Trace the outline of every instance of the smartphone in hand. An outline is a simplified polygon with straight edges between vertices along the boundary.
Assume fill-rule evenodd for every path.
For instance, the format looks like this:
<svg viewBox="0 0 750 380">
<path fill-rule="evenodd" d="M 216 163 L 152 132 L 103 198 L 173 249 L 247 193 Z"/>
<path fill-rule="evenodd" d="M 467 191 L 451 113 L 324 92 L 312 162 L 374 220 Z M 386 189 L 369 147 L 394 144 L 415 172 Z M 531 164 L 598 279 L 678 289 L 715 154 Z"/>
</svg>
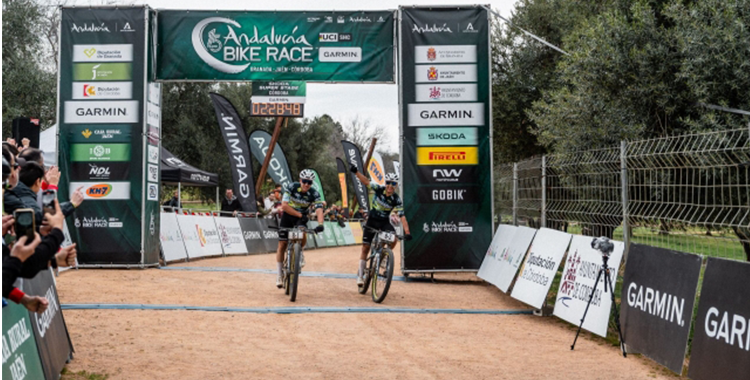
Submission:
<svg viewBox="0 0 750 380">
<path fill-rule="evenodd" d="M 13 216 L 15 220 L 14 228 L 16 236 L 16 240 L 22 236 L 27 236 L 26 245 L 34 241 L 36 228 L 35 223 L 35 214 L 33 209 L 27 208 L 25 209 L 18 209 L 13 212 Z"/>
</svg>

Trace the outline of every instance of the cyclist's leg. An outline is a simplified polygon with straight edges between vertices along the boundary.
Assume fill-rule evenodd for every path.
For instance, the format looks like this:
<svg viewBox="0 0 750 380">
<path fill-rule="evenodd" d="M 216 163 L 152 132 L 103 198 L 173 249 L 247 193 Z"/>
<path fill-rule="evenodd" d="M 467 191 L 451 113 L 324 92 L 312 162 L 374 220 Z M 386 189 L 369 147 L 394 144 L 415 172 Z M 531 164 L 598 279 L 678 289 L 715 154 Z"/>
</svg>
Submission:
<svg viewBox="0 0 750 380">
<path fill-rule="evenodd" d="M 367 228 L 363 228 L 363 241 L 362 248 L 360 256 L 359 264 L 358 277 L 361 278 L 364 274 L 366 266 L 366 261 L 370 251 L 371 246 L 375 233 L 371 230 Z M 378 228 L 378 224 L 372 218 L 368 218 L 367 222 L 365 223 L 365 227 Z"/>
<path fill-rule="evenodd" d="M 280 277 L 282 273 L 282 267 L 288 243 L 288 231 L 279 231 L 279 243 L 276 255 L 277 267 L 279 275 Z M 294 226 L 298 219 L 288 214 L 284 213 L 279 224 L 280 228 L 290 228 Z"/>
</svg>

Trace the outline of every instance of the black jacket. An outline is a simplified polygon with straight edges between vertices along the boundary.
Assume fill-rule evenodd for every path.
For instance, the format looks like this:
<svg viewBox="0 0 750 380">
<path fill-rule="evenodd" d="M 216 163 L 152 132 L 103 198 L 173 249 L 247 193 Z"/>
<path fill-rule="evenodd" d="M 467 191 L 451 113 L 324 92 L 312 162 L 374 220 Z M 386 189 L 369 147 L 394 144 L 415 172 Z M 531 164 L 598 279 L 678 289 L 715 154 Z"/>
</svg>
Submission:
<svg viewBox="0 0 750 380">
<path fill-rule="evenodd" d="M 167 206 L 171 207 L 182 208 L 181 204 L 178 199 L 177 197 L 174 197 L 169 200 L 163 203 L 163 206 Z"/>
<path fill-rule="evenodd" d="M 54 228 L 47 236 L 43 237 L 41 242 L 36 248 L 34 253 L 23 264 L 19 259 L 10 256 L 10 249 L 3 243 L 3 297 L 7 297 L 13 289 L 13 284 L 17 277 L 30 278 L 34 278 L 38 272 L 47 269 L 50 260 L 55 260 L 54 256 L 58 251 L 64 239 L 63 233 L 60 229 Z"/>
<path fill-rule="evenodd" d="M 221 211 L 229 212 L 240 211 L 242 210 L 242 207 L 239 201 L 236 197 L 234 197 L 230 200 L 225 197 L 227 196 L 225 196 L 222 201 L 221 207 Z"/>
<path fill-rule="evenodd" d="M 37 229 L 41 226 L 43 216 L 41 208 L 37 202 L 37 194 L 33 192 L 30 188 L 23 183 L 19 182 L 14 188 L 5 192 L 3 201 L 6 214 L 12 214 L 14 210 L 25 208 L 30 208 L 34 210 Z"/>
</svg>

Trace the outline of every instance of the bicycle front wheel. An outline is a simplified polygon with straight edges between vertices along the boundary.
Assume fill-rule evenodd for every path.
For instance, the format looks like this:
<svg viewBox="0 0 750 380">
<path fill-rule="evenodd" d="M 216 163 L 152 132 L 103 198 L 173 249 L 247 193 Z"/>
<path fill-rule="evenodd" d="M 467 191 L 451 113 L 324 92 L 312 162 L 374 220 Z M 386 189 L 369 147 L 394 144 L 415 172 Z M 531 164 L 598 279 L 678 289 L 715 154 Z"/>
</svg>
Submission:
<svg viewBox="0 0 750 380">
<path fill-rule="evenodd" d="M 294 244 L 292 255 L 292 259 L 291 264 L 292 270 L 290 274 L 290 298 L 291 302 L 295 302 L 297 296 L 299 275 L 301 271 L 300 263 L 301 261 L 301 244 L 298 242 Z"/>
<path fill-rule="evenodd" d="M 394 267 L 394 260 L 392 251 L 386 247 L 382 251 L 377 257 L 378 261 L 374 263 L 372 283 L 372 298 L 375 303 L 380 303 L 385 299 L 390 287 L 392 279 Z"/>
</svg>

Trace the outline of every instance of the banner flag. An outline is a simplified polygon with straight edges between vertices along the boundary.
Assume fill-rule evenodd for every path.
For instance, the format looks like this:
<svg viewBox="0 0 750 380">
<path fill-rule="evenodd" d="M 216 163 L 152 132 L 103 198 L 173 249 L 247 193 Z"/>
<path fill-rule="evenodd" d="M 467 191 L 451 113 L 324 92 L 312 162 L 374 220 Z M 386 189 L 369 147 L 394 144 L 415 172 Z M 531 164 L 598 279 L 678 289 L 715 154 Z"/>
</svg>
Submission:
<svg viewBox="0 0 750 380">
<path fill-rule="evenodd" d="M 401 157 L 402 162 L 400 180 L 404 210 L 410 224 L 413 239 L 402 243 L 403 271 L 456 271 L 478 270 L 493 237 L 492 145 L 491 141 L 492 121 L 490 109 L 492 101 L 491 89 L 490 18 L 488 10 L 480 6 L 437 7 L 401 6 L 398 27 L 400 114 Z"/>
<path fill-rule="evenodd" d="M 559 231 L 546 228 L 542 228 L 537 231 L 528 254 L 521 268 L 510 296 L 538 309 L 541 309 L 557 272 L 558 268 L 571 240 L 572 235 Z"/>
<path fill-rule="evenodd" d="M 750 263 L 709 257 L 704 275 L 694 330 L 688 377 L 695 380 L 722 379 L 747 379 L 750 369 L 750 287 L 747 282 L 750 277 Z M 685 303 L 686 323 L 689 329 L 689 317 L 692 310 Z"/>
<path fill-rule="evenodd" d="M 230 11 L 160 10 L 158 14 L 157 54 L 158 62 L 155 75 L 159 80 L 246 81 L 278 81 L 289 80 L 311 82 L 370 82 L 393 83 L 395 70 L 394 59 L 394 11 Z"/>
<path fill-rule="evenodd" d="M 295 176 L 293 176 L 290 169 L 283 149 L 277 140 L 272 154 L 268 169 L 268 173 L 276 184 L 280 184 L 284 188 L 295 181 Z M 252 154 L 258 162 L 262 165 L 265 159 L 266 154 L 272 139 L 272 135 L 260 129 L 257 129 L 250 134 L 249 143 Z"/>
<path fill-rule="evenodd" d="M 234 106 L 227 99 L 220 95 L 215 93 L 209 93 L 213 103 L 219 125 L 227 150 L 232 168 L 234 191 L 242 207 L 242 211 L 255 213 L 257 210 L 257 205 L 255 199 L 255 186 L 252 165 L 250 161 L 250 149 L 248 145 L 248 140 L 240 118 Z"/>
<path fill-rule="evenodd" d="M 57 380 L 66 364 L 72 358 L 73 348 L 62 312 L 52 271 L 52 269 L 40 271 L 33 279 L 22 279 L 19 288 L 30 296 L 41 296 L 46 298 L 49 303 L 46 311 L 42 313 L 29 312 L 30 319 L 43 368 L 45 374 L 44 378 L 48 380 Z"/>
<path fill-rule="evenodd" d="M 349 217 L 347 185 L 346 181 L 347 169 L 344 163 L 341 159 L 337 157 L 336 159 L 339 181 L 341 188 L 341 199 L 344 216 L 348 218 Z"/>
<path fill-rule="evenodd" d="M 504 255 L 508 248 L 518 227 L 516 226 L 505 224 L 500 224 L 497 228 L 496 232 L 488 249 L 481 265 L 477 273 L 478 277 L 496 286 L 497 286 L 497 273 L 499 269 L 499 260 L 498 258 Z"/>
<path fill-rule="evenodd" d="M 147 80 L 149 10 L 145 7 L 105 8 L 64 8 L 61 12 L 58 80 L 57 85 L 59 136 L 58 162 L 60 167 L 59 199 L 70 199 L 71 183 L 84 187 L 86 199 L 66 221 L 73 242 L 77 243 L 78 261 L 83 266 L 101 264 L 127 266 L 158 263 L 158 174 L 147 177 L 149 164 L 159 165 L 159 108 L 151 106 L 145 96 L 151 87 Z M 85 29 L 92 25 L 103 28 L 101 32 Z M 147 141 L 147 132 L 154 128 L 153 138 Z"/>
<path fill-rule="evenodd" d="M 371 180 L 381 186 L 385 186 L 385 174 L 386 176 L 385 168 L 382 157 L 378 152 L 373 152 L 370 162 L 367 168 L 370 176 Z"/>
<path fill-rule="evenodd" d="M 315 177 L 314 181 L 313 186 L 318 192 L 320 195 L 322 201 L 326 203 L 326 201 L 322 184 L 319 173 L 314 169 L 309 169 L 311 170 L 315 173 Z M 326 206 L 328 206 L 327 203 Z"/>
<path fill-rule="evenodd" d="M 702 263 L 701 256 L 666 249 L 631 243 L 622 284 L 621 303 L 621 320 L 623 337 L 629 347 L 663 365 L 678 374 L 682 373 L 695 299 Z M 696 338 L 698 335 L 700 325 L 696 325 Z M 693 354 L 696 348 L 694 339 Z"/>
<path fill-rule="evenodd" d="M 571 242 L 554 308 L 554 315 L 574 325 L 579 325 L 587 305 L 602 263 L 602 256 L 600 252 L 591 247 L 593 238 L 588 236 L 575 235 Z M 583 324 L 582 328 L 601 336 L 606 337 L 612 303 L 611 292 L 604 293 L 604 274 L 599 279 L 594 296 Z M 614 249 L 609 258 L 608 265 L 611 269 L 612 285 L 616 285 L 616 278 L 622 259 L 625 247 L 623 242 L 613 240 Z"/>
<path fill-rule="evenodd" d="M 345 140 L 341 140 L 344 151 L 346 160 L 349 167 L 353 165 L 361 172 L 365 175 L 362 156 L 358 147 L 354 144 Z M 354 174 L 350 176 L 360 210 L 365 211 L 369 210 L 369 204 L 368 189 L 359 180 Z M 349 170 L 348 166 L 345 170 Z"/>
</svg>

